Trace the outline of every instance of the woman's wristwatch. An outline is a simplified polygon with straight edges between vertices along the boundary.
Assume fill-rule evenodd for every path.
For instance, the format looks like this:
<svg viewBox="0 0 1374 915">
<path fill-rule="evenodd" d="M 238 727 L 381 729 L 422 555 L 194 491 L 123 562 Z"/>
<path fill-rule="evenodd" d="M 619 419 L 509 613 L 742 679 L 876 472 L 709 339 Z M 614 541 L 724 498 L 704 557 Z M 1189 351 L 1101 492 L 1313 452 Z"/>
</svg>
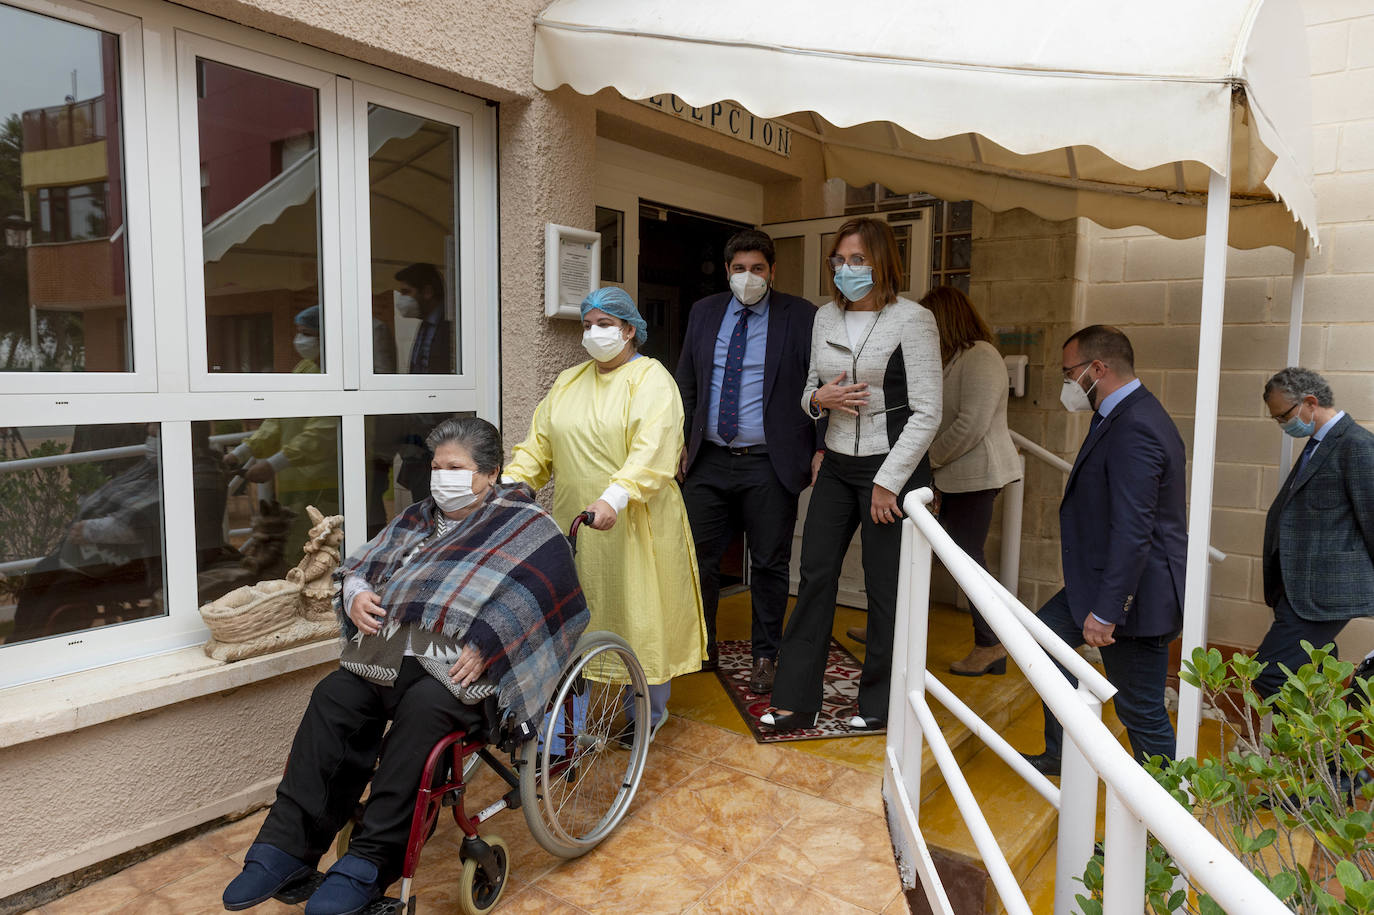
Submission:
<svg viewBox="0 0 1374 915">
<path fill-rule="evenodd" d="M 809 401 L 809 412 L 814 418 L 818 418 L 822 415 L 823 410 L 819 405 L 817 399 L 817 392 L 813 392 Z"/>
</svg>

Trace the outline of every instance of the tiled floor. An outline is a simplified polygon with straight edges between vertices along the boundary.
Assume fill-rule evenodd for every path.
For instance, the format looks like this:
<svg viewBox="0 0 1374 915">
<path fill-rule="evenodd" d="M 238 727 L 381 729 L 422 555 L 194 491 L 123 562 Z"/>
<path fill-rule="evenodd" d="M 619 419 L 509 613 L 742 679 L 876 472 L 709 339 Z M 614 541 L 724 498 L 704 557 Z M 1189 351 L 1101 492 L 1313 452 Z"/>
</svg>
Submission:
<svg viewBox="0 0 1374 915">
<path fill-rule="evenodd" d="M 632 811 L 613 835 L 592 853 L 570 862 L 554 858 L 534 842 L 519 811 L 504 811 L 482 828 L 509 843 L 513 863 L 511 881 L 497 910 L 502 913 L 813 913 L 907 912 L 893 860 L 880 795 L 881 736 L 804 742 L 761 747 L 750 737 L 714 675 L 697 674 L 675 681 L 670 720 L 655 740 Z M 236 872 L 265 813 L 261 812 L 178 846 L 38 910 L 45 915 L 125 912 L 186 915 L 220 912 L 219 893 Z M 421 912 L 454 913 L 461 870 L 457 848 L 461 834 L 449 819 L 426 845 L 414 888 Z M 721 638 L 748 637 L 748 597 L 739 596 L 722 603 Z M 478 809 L 499 794 L 498 782 L 483 769 L 472 789 L 470 809 Z M 863 619 L 858 613 L 840 612 L 836 633 Z M 271 902 L 251 911 L 268 913 L 298 910 Z"/>
</svg>

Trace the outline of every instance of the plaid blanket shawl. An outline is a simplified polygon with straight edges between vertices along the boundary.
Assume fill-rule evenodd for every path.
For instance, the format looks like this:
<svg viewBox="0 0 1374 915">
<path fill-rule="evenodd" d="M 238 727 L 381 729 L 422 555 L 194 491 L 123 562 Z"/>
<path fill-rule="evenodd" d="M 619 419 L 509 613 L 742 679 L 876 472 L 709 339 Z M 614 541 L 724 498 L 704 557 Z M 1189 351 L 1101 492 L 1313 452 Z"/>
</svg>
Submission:
<svg viewBox="0 0 1374 915">
<path fill-rule="evenodd" d="M 432 634 L 432 638 L 412 640 L 412 648 L 427 671 L 449 686 L 446 670 L 455 658 L 425 657 L 442 644 L 472 643 L 487 661 L 484 678 L 499 684 L 498 704 L 518 725 L 542 717 L 546 702 L 590 617 L 568 542 L 549 515 L 523 486 L 495 486 L 480 507 L 448 533 L 424 545 L 410 562 L 402 566 L 403 557 L 433 532 L 434 501 L 430 497 L 405 509 L 365 546 L 335 571 L 337 581 L 356 573 L 372 586 L 388 615 L 379 634 L 365 637 L 348 618 L 336 593 L 335 608 L 341 620 L 344 642 L 341 663 L 370 679 L 394 682 L 404 656 L 404 633 Z"/>
</svg>

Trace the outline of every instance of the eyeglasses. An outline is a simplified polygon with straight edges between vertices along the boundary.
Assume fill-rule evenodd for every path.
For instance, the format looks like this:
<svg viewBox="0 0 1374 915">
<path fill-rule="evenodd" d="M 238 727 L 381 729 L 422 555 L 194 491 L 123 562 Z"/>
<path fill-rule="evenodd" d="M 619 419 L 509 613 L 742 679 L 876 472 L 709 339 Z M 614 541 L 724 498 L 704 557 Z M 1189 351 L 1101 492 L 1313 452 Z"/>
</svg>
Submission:
<svg viewBox="0 0 1374 915">
<path fill-rule="evenodd" d="M 1285 423 L 1290 414 L 1295 410 L 1302 405 L 1302 401 L 1293 404 L 1286 410 L 1282 413 L 1277 415 L 1271 415 L 1271 418 L 1277 423 L 1281 424 Z"/>
<path fill-rule="evenodd" d="M 827 260 L 831 267 L 836 270 L 848 263 L 848 265 L 855 267 L 861 267 L 866 265 L 866 260 L 864 256 L 859 254 L 852 255 L 847 259 L 839 255 L 831 255 Z"/>
<path fill-rule="evenodd" d="M 1078 377 L 1073 374 L 1076 369 L 1090 365 L 1094 360 L 1087 360 L 1076 364 L 1062 368 L 1063 377 L 1065 381 L 1076 381 Z"/>
</svg>

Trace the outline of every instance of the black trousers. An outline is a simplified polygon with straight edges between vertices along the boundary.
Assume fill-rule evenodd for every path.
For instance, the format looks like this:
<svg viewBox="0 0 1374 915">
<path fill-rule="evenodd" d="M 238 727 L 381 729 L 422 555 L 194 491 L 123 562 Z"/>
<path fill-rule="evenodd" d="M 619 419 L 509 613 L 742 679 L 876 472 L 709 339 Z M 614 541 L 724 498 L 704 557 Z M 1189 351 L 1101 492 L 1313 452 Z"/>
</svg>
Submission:
<svg viewBox="0 0 1374 915">
<path fill-rule="evenodd" d="M 423 764 L 434 744 L 449 732 L 482 725 L 481 707 L 464 705 L 413 658 L 405 658 L 394 686 L 377 685 L 340 667 L 317 684 L 293 742 L 287 766 L 274 803 L 255 841 L 271 845 L 315 865 L 353 814 L 369 779 L 372 786 L 363 819 L 352 836 L 348 850 L 378 866 L 380 884 L 385 887 L 400 876 Z M 393 722 L 382 754 L 382 736 L 388 718 Z"/>
<path fill-rule="evenodd" d="M 983 568 L 987 568 L 985 558 L 985 543 L 991 523 L 995 498 L 1000 490 L 989 489 L 977 491 L 950 493 L 942 493 L 939 520 L 954 542 Z M 990 647 L 1000 644 L 996 635 L 975 607 L 971 607 L 975 646 Z"/>
<path fill-rule="evenodd" d="M 1125 726 L 1135 759 L 1142 762 L 1156 754 L 1173 760 L 1176 748 L 1175 732 L 1165 705 L 1165 693 L 1169 648 L 1177 633 L 1136 637 L 1116 635 L 1114 643 L 1100 648 L 1105 677 L 1118 691 L 1112 700 L 1118 717 Z M 1076 648 L 1085 643 L 1082 628 L 1072 617 L 1065 590 L 1061 589 L 1038 611 L 1037 616 L 1071 647 Z M 1046 752 L 1057 758 L 1062 755 L 1063 727 L 1042 704 Z M 1054 663 L 1076 688 L 1078 682 L 1064 667 Z"/>
<path fill-rule="evenodd" d="M 1311 661 L 1299 643 L 1305 639 L 1318 649 L 1333 642 L 1349 621 L 1345 620 L 1311 621 L 1297 615 L 1285 594 L 1281 593 L 1274 609 L 1274 620 L 1256 652 L 1255 660 L 1268 664 L 1255 681 L 1256 690 L 1263 699 L 1278 692 L 1287 678 L 1279 665 L 1284 665 L 1293 672 Z M 1334 643 L 1331 655 L 1336 656 Z"/>
<path fill-rule="evenodd" d="M 789 589 L 790 562 L 799 497 L 780 482 L 766 453 L 733 455 L 727 449 L 705 441 L 682 488 L 689 517 L 699 569 L 708 644 L 715 646 L 721 559 L 733 536 L 741 530 L 747 535 L 751 569 L 751 595 L 752 613 L 751 642 L 753 658 L 777 658 Z"/>
<path fill-rule="evenodd" d="M 874 524 L 870 511 L 873 478 L 887 456 L 851 457 L 829 451 L 824 458 L 808 507 L 801 550 L 801 578 L 795 607 L 784 631 L 771 702 L 774 707 L 803 714 L 819 712 L 842 563 L 856 528 L 860 531 L 865 585 L 868 601 L 867 639 L 858 695 L 858 714 L 864 717 L 887 718 L 901 535 L 901 523 Z M 899 501 L 915 486 L 927 484 L 929 475 L 918 470 L 899 494 Z"/>
</svg>

